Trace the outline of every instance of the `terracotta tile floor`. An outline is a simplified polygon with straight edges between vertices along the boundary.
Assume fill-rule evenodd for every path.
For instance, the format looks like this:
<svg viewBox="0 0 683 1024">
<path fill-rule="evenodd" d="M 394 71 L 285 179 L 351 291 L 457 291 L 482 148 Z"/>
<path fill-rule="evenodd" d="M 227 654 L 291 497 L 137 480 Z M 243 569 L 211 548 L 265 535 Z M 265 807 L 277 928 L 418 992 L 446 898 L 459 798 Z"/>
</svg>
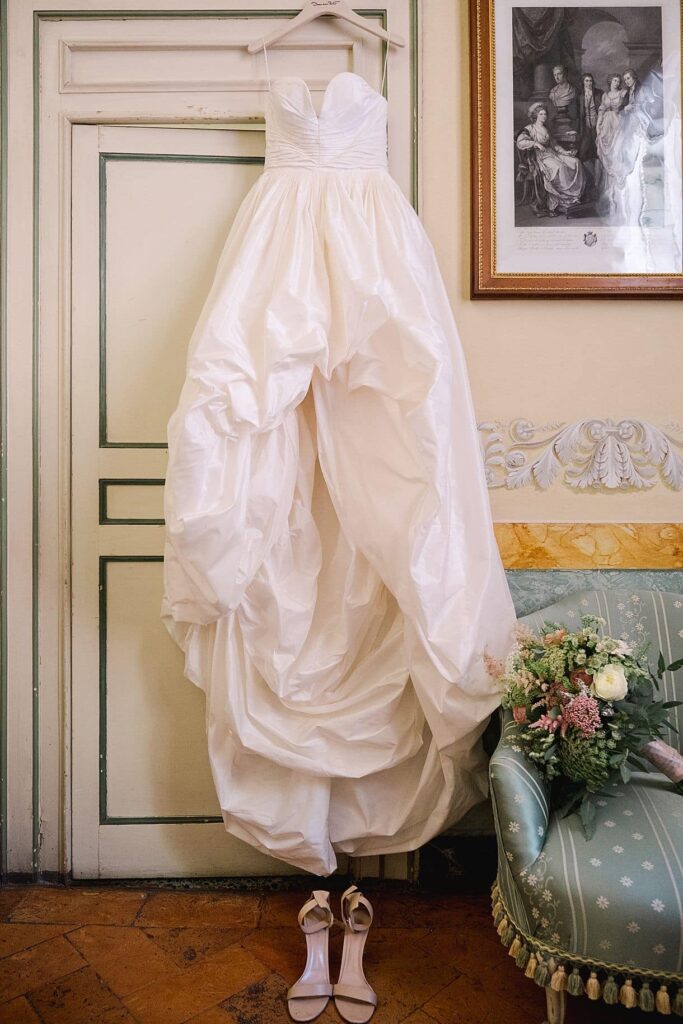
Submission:
<svg viewBox="0 0 683 1024">
<path fill-rule="evenodd" d="M 303 968 L 305 943 L 296 923 L 296 914 L 308 891 L 271 893 L 144 891 L 110 888 L 8 887 L 0 890 L 0 1024 L 182 1024 L 288 1024 L 284 993 Z M 517 970 L 492 929 L 487 895 L 376 893 L 366 887 L 377 914 L 366 948 L 366 972 L 381 999 L 372 1024 L 542 1024 L 545 1005 L 544 993 Z M 569 1020 L 583 1024 L 640 1022 L 646 1015 L 581 999 L 570 1004 Z M 335 926 L 331 946 L 333 976 L 340 957 L 342 934 Z M 339 1019 L 331 1003 L 319 1020 L 326 1024 Z"/>
</svg>

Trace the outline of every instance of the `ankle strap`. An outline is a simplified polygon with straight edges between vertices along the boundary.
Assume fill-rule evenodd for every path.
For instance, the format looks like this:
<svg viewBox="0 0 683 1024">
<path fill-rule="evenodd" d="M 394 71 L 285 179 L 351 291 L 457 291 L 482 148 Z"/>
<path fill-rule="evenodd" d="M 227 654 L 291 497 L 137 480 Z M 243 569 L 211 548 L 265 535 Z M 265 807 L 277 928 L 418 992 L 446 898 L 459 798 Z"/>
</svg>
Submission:
<svg viewBox="0 0 683 1024">
<path fill-rule="evenodd" d="M 360 932 L 368 930 L 372 922 L 374 915 L 372 905 L 363 894 L 359 891 L 355 885 L 351 885 L 341 896 L 341 914 L 343 922 L 351 931 Z M 360 907 L 365 913 L 360 916 L 355 913 Z M 367 921 L 361 918 L 367 914 Z"/>
<path fill-rule="evenodd" d="M 310 934 L 332 926 L 333 916 L 329 903 L 329 892 L 322 890 L 314 890 L 310 898 L 301 908 L 298 915 L 298 921 L 302 930 Z"/>
</svg>

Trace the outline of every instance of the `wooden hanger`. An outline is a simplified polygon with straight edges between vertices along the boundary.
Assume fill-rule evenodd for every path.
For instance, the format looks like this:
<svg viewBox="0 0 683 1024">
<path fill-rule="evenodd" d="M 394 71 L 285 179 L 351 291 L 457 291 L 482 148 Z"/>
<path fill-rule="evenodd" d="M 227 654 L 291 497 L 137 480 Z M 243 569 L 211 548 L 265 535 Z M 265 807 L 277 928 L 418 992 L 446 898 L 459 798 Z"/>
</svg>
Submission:
<svg viewBox="0 0 683 1024">
<path fill-rule="evenodd" d="M 322 16 L 333 16 L 348 22 L 360 29 L 398 47 L 405 47 L 405 41 L 402 37 L 386 31 L 374 22 L 355 13 L 346 0 L 307 0 L 301 11 L 292 19 L 288 21 L 281 27 L 276 29 L 267 36 L 249 43 L 247 47 L 249 53 L 256 53 L 264 47 L 272 45 L 294 30 Z"/>
</svg>

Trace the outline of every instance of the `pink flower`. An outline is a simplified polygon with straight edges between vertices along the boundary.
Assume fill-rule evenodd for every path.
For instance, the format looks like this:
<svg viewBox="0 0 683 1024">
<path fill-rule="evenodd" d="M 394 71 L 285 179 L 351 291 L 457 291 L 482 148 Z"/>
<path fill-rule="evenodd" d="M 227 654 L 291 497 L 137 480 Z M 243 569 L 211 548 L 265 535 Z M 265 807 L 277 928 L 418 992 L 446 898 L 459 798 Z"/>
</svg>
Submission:
<svg viewBox="0 0 683 1024">
<path fill-rule="evenodd" d="M 543 729 L 551 733 L 555 732 L 561 725 L 563 716 L 559 715 L 555 718 L 553 718 L 549 715 L 543 713 L 538 720 L 530 724 L 529 728 L 538 728 Z"/>
<path fill-rule="evenodd" d="M 568 702 L 565 706 L 563 711 L 562 736 L 569 727 L 574 727 L 586 737 L 592 736 L 601 725 L 600 710 L 597 700 L 589 694 L 581 693 Z"/>
<path fill-rule="evenodd" d="M 515 722 L 519 724 L 526 724 L 528 720 L 527 717 L 527 711 L 525 706 L 515 706 L 512 711 Z"/>
</svg>

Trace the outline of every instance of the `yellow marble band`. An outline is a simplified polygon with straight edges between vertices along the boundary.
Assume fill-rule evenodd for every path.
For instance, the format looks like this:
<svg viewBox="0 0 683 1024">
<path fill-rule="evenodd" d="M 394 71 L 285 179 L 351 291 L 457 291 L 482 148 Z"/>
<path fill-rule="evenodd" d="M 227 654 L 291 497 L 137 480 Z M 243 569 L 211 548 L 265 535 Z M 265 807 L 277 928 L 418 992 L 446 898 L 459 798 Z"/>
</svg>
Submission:
<svg viewBox="0 0 683 1024">
<path fill-rule="evenodd" d="M 504 566 L 508 569 L 597 569 L 601 568 L 676 569 L 683 568 L 683 523 L 495 523 L 495 532 Z"/>
</svg>

